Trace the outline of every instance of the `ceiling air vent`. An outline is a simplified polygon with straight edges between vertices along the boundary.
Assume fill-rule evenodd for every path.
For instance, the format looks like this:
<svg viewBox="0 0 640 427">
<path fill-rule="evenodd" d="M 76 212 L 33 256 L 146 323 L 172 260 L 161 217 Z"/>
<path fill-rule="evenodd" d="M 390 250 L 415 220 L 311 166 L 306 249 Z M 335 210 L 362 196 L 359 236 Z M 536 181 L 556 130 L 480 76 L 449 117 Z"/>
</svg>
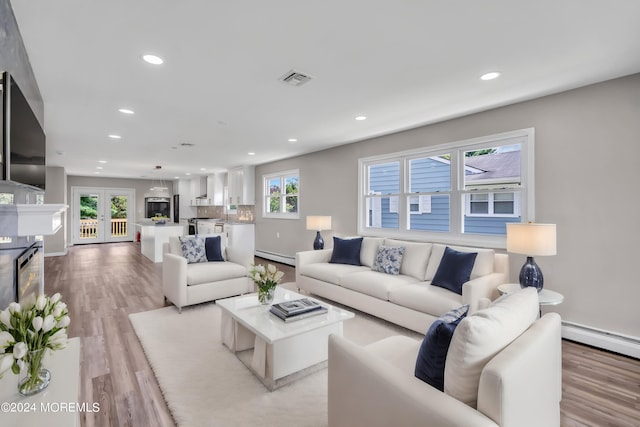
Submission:
<svg viewBox="0 0 640 427">
<path fill-rule="evenodd" d="M 284 74 L 280 79 L 283 83 L 293 86 L 300 86 L 308 82 L 311 78 L 310 76 L 294 70 L 290 70 L 290 71 Z"/>
</svg>

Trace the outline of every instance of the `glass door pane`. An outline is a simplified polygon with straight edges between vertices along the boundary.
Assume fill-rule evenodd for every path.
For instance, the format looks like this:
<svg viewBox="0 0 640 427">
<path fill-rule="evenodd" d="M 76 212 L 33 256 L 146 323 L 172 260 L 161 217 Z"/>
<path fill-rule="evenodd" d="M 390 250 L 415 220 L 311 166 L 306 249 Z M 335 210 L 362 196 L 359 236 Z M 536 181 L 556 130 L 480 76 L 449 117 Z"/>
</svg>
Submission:
<svg viewBox="0 0 640 427">
<path fill-rule="evenodd" d="M 131 220 L 131 201 L 134 195 L 127 191 L 107 192 L 107 198 L 108 202 L 105 208 L 105 213 L 106 235 L 105 241 L 120 241 L 132 239 Z"/>
<path fill-rule="evenodd" d="M 92 243 L 101 241 L 102 237 L 102 233 L 100 227 L 100 216 L 101 196 L 98 191 L 94 193 L 80 193 L 78 206 L 79 210 L 78 239 L 81 243 Z"/>
</svg>

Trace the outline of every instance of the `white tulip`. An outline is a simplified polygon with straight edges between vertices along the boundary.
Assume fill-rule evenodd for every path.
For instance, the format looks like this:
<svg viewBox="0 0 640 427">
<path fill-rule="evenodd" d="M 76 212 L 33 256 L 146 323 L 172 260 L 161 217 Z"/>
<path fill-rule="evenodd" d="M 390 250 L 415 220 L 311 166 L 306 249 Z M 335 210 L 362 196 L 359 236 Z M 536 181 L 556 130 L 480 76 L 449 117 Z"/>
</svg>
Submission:
<svg viewBox="0 0 640 427">
<path fill-rule="evenodd" d="M 0 352 L 4 354 L 4 349 L 14 342 L 14 339 L 12 335 L 8 332 L 4 331 L 0 331 Z"/>
<path fill-rule="evenodd" d="M 21 360 L 17 360 L 16 362 L 18 366 L 20 374 L 21 373 L 23 373 L 27 365 L 24 361 L 20 359 Z"/>
<path fill-rule="evenodd" d="M 51 303 L 54 304 L 61 300 L 61 294 L 59 293 L 55 293 L 50 299 Z"/>
<path fill-rule="evenodd" d="M 58 305 L 56 305 L 53 311 L 52 315 L 56 318 L 60 317 L 61 316 L 63 312 L 63 308 Z"/>
<path fill-rule="evenodd" d="M 11 315 L 8 309 L 7 310 L 1 311 L 0 312 L 0 322 L 1 322 L 9 329 L 13 329 L 11 325 L 10 318 L 11 320 Z"/>
<path fill-rule="evenodd" d="M 37 332 L 41 330 L 43 325 L 43 319 L 41 316 L 37 316 L 32 320 L 32 324 L 33 326 L 35 331 Z"/>
<path fill-rule="evenodd" d="M 277 282 L 281 280 L 284 275 L 284 272 L 280 271 L 278 271 L 273 279 Z"/>
<path fill-rule="evenodd" d="M 67 308 L 67 304 L 63 302 L 59 302 L 61 303 L 57 304 L 57 307 L 60 307 L 63 311 Z"/>
<path fill-rule="evenodd" d="M 8 311 L 13 314 L 14 313 L 20 313 L 21 311 L 21 307 L 19 303 L 13 302 L 11 303 L 10 303 L 8 307 Z"/>
<path fill-rule="evenodd" d="M 37 310 L 42 310 L 45 308 L 47 301 L 47 300 L 46 296 L 42 295 L 42 294 L 38 296 L 36 300 L 35 306 Z"/>
<path fill-rule="evenodd" d="M 42 329 L 44 333 L 48 332 L 55 327 L 56 323 L 55 318 L 51 315 L 47 315 L 44 320 Z"/>
<path fill-rule="evenodd" d="M 272 264 L 268 264 L 267 269 L 268 272 L 273 275 L 274 274 L 275 274 L 277 270 L 275 266 Z"/>
<path fill-rule="evenodd" d="M 2 378 L 2 376 L 5 372 L 9 370 L 13 364 L 13 359 L 12 355 L 8 354 L 5 355 L 1 356 L 0 357 L 0 378 Z"/>
<path fill-rule="evenodd" d="M 67 343 L 68 339 L 67 335 L 64 329 L 60 329 L 49 338 L 47 345 L 53 349 L 57 349 L 65 347 Z"/>
<path fill-rule="evenodd" d="M 13 357 L 16 359 L 21 359 L 27 354 L 28 350 L 28 349 L 27 345 L 23 342 L 17 342 L 13 347 Z"/>
<path fill-rule="evenodd" d="M 69 316 L 65 316 L 57 322 L 57 327 L 62 328 L 69 326 L 70 322 L 70 318 Z"/>
</svg>

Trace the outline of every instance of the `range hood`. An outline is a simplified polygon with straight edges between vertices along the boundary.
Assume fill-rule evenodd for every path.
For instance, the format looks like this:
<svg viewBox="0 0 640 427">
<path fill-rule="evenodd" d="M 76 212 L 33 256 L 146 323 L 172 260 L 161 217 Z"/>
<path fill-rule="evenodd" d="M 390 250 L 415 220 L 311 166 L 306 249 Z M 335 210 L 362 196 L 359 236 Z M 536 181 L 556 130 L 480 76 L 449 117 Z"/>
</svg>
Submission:
<svg viewBox="0 0 640 427">
<path fill-rule="evenodd" d="M 54 235 L 62 226 L 62 212 L 67 211 L 68 205 L 60 204 L 8 204 L 6 205 L 0 205 L 0 236 L 21 236 L 44 235 Z"/>
</svg>

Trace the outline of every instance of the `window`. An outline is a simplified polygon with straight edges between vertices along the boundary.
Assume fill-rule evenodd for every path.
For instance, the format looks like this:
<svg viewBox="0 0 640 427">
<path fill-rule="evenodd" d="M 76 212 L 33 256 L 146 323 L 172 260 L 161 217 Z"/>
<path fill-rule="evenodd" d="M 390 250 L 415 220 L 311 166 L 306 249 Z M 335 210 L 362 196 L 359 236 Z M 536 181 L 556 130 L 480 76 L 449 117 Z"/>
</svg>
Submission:
<svg viewBox="0 0 640 427">
<path fill-rule="evenodd" d="M 504 245 L 507 223 L 526 221 L 532 217 L 533 201 L 533 128 L 507 133 L 359 160 L 361 197 L 359 204 L 359 233 L 363 235 L 382 235 L 421 239 L 435 238 L 439 241 L 467 242 L 497 246 Z"/>
<path fill-rule="evenodd" d="M 299 215 L 299 170 L 289 171 L 276 174 L 265 175 L 263 178 L 264 184 L 264 215 L 269 217 L 298 219 Z"/>
</svg>

